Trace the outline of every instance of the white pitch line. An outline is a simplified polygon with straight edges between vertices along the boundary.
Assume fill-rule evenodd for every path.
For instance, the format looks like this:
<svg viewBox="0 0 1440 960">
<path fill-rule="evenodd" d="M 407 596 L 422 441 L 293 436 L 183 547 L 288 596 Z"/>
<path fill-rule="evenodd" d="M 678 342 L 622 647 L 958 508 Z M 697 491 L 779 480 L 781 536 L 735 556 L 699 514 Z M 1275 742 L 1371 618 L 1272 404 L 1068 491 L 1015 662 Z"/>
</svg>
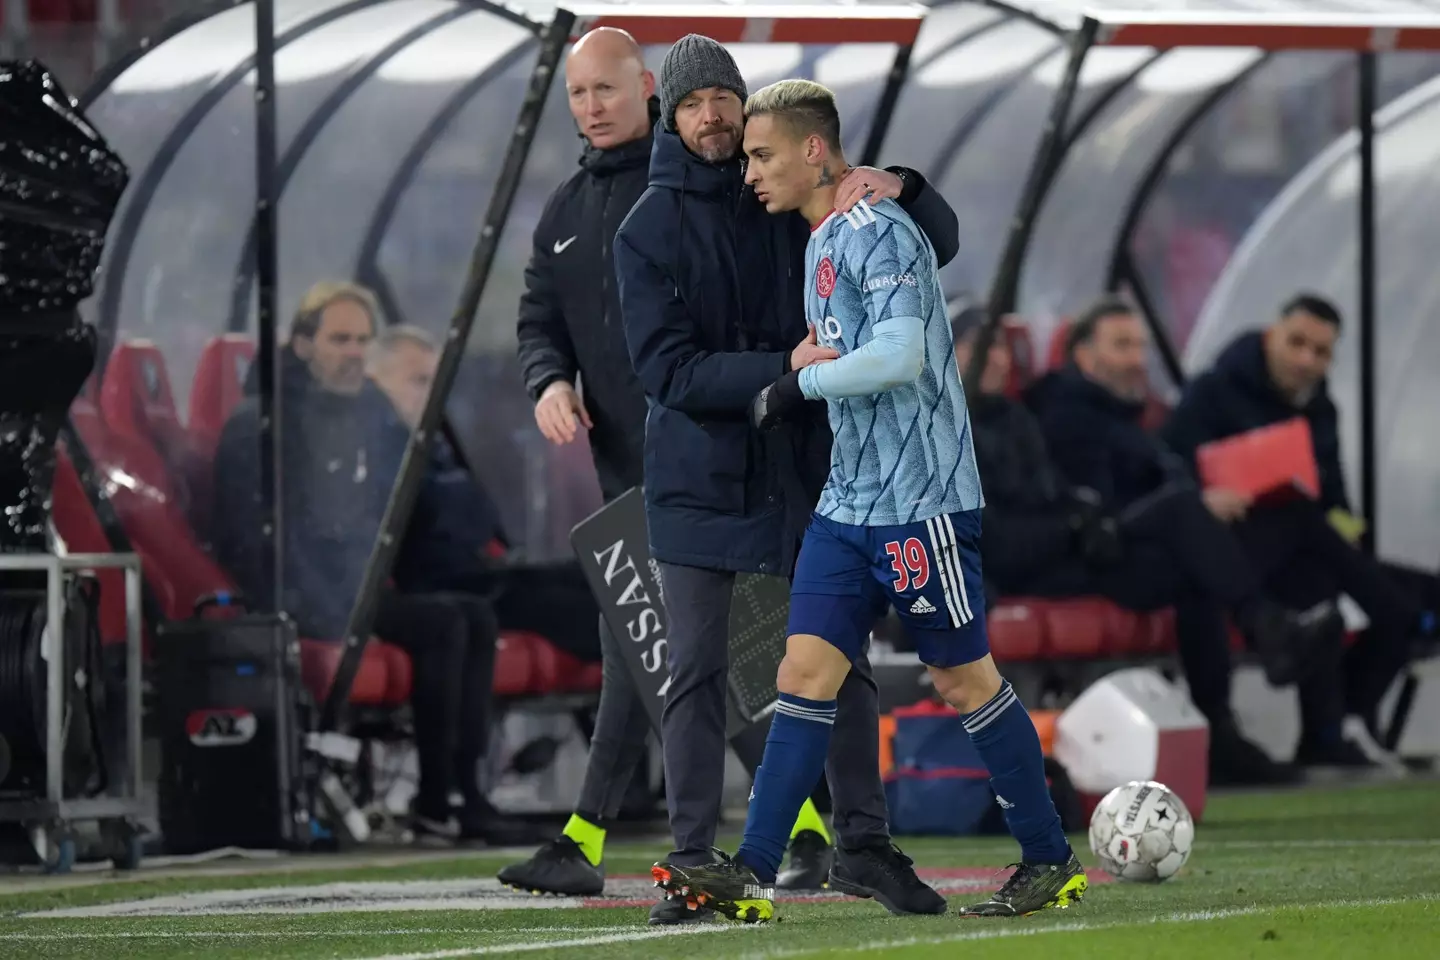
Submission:
<svg viewBox="0 0 1440 960">
<path fill-rule="evenodd" d="M 450 960 L 480 956 L 587 947 L 617 943 L 628 943 L 674 937 L 733 932 L 757 928 L 717 924 L 713 925 L 665 928 L 656 930 L 634 930 L 623 933 L 550 941 L 533 941 L 520 944 L 499 944 L 416 953 L 364 958 L 364 960 Z"/>
<path fill-rule="evenodd" d="M 30 933 L 0 933 L 0 941 L 67 941 L 143 939 L 277 939 L 319 937 L 380 937 L 422 935 L 524 935 L 540 933 L 613 933 L 634 931 L 634 925 L 591 927 L 586 926 L 524 927 L 497 929 L 473 928 L 420 928 L 346 931 L 339 933 L 333 930 L 221 931 L 142 931 Z"/>
<path fill-rule="evenodd" d="M 840 947 L 833 945 L 809 948 L 780 948 L 744 953 L 739 960 L 772 960 L 817 954 L 853 953 L 900 949 L 915 946 L 943 945 L 961 942 L 1098 931 L 1156 925 L 1200 923 L 1288 910 L 1329 909 L 1344 907 L 1370 907 L 1436 901 L 1440 896 L 1427 894 L 1413 897 L 1340 900 L 1325 902 L 1261 905 L 1179 913 L 1131 921 L 1075 921 L 1046 926 L 1028 926 L 998 925 L 941 937 L 918 937 Z"/>
<path fill-rule="evenodd" d="M 1440 846 L 1440 838 L 1396 839 L 1322 840 L 1207 840 L 1204 848 L 1235 849 L 1330 849 Z"/>
</svg>

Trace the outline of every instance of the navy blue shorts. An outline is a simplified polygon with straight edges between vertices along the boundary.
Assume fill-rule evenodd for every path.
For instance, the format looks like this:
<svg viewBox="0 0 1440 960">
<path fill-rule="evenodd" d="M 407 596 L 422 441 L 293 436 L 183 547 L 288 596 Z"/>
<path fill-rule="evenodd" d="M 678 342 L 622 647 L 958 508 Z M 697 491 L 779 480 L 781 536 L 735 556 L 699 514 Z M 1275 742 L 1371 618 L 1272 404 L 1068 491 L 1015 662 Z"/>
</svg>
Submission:
<svg viewBox="0 0 1440 960">
<path fill-rule="evenodd" d="M 982 659 L 988 652 L 980 553 L 981 512 L 973 509 L 900 526 L 868 527 L 837 523 L 817 514 L 812 516 L 801 547 L 792 584 L 788 635 L 817 635 L 834 645 L 853 662 L 863 649 L 874 622 L 882 615 L 887 602 L 897 611 L 923 663 L 938 667 L 952 667 Z"/>
</svg>

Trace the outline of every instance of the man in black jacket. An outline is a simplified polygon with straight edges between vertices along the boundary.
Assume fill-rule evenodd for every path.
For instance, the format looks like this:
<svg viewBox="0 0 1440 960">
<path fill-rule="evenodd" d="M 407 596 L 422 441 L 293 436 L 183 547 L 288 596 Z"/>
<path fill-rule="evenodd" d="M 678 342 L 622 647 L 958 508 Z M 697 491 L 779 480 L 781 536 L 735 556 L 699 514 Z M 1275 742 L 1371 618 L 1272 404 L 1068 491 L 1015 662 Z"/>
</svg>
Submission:
<svg viewBox="0 0 1440 960">
<path fill-rule="evenodd" d="M 815 404 L 801 423 L 765 435 L 751 428 L 747 411 L 755 394 L 787 371 L 835 357 L 806 331 L 803 291 L 808 224 L 797 214 L 772 218 L 745 184 L 740 159 L 746 85 L 728 51 L 709 38 L 690 34 L 671 47 L 661 75 L 662 129 L 656 131 L 649 187 L 626 219 L 614 243 L 626 339 L 649 405 L 645 437 L 645 496 L 651 553 L 659 563 L 667 599 L 670 685 L 662 721 L 674 864 L 699 864 L 711 861 L 723 768 L 728 625 L 733 583 L 738 571 L 786 576 L 829 468 L 830 436 L 824 404 Z M 917 879 L 910 861 L 890 843 L 876 742 L 877 696 L 867 660 L 862 655 L 842 688 L 828 774 L 840 843 L 831 875 L 870 891 L 892 910 L 907 913 L 943 913 L 945 900 Z M 866 194 L 898 196 L 929 236 L 943 263 L 955 255 L 958 229 L 953 211 L 916 173 L 859 168 L 840 186 L 845 208 Z"/>
<path fill-rule="evenodd" d="M 1299 417 L 1308 422 L 1321 485 L 1319 502 L 1292 503 L 1283 508 L 1246 505 L 1237 526 L 1257 563 L 1275 568 L 1275 591 L 1295 605 L 1311 605 L 1347 593 L 1367 612 L 1372 627 L 1346 654 L 1344 703 L 1346 711 L 1360 722 L 1346 722 L 1346 733 L 1374 756 L 1375 715 L 1384 692 L 1407 661 L 1412 638 L 1435 632 L 1435 617 L 1397 585 L 1377 561 L 1343 541 L 1357 541 L 1364 524 L 1352 515 L 1341 462 L 1338 416 L 1326 379 L 1341 329 L 1341 315 L 1334 305 L 1314 294 L 1299 294 L 1286 303 L 1269 329 L 1242 333 L 1220 354 L 1213 367 L 1188 383 L 1178 406 L 1161 433 L 1170 446 L 1193 467 L 1197 450 L 1205 444 Z M 1342 744 L 1340 728 L 1334 723 L 1306 730 L 1299 750 L 1300 759 L 1359 759 Z M 1267 557 L 1290 553 L 1299 539 L 1325 544 L 1323 550 L 1309 552 L 1304 563 L 1272 564 Z"/>
<path fill-rule="evenodd" d="M 611 250 L 616 230 L 648 185 L 653 125 L 659 114 L 652 74 L 644 68 L 641 50 L 629 34 L 611 27 L 588 32 L 573 48 L 565 66 L 570 108 L 586 146 L 579 170 L 556 190 L 537 224 L 518 325 L 519 355 L 541 433 L 554 444 L 574 442 L 583 427 L 587 432 L 602 492 L 607 503 L 642 483 L 646 401 L 627 352 Z M 499 879 L 517 888 L 575 895 L 597 894 L 603 889 L 605 825 L 617 815 L 626 790 L 644 756 L 650 722 L 613 634 L 601 617 L 599 631 L 604 673 L 585 777 L 573 816 L 561 834 L 529 859 L 503 868 Z M 826 878 L 828 839 L 813 843 L 824 826 L 810 803 L 797 834 L 787 885 L 799 889 L 819 888 Z M 657 923 L 690 921 L 709 914 L 662 901 L 651 919 Z M 753 770 L 764 746 L 747 738 L 734 745 L 741 761 Z"/>
<path fill-rule="evenodd" d="M 498 508 L 443 435 L 432 441 L 430 463 L 392 575 L 397 587 L 406 594 L 447 593 L 483 597 L 493 605 L 500 630 L 535 632 L 584 662 L 597 662 L 602 658 L 592 626 L 600 612 L 576 560 L 539 564 L 512 564 L 503 558 L 508 544 Z M 406 425 L 413 429 L 419 420 L 438 366 L 439 350 L 434 340 L 422 329 L 401 325 L 385 328 L 371 345 L 367 365 L 370 377 L 387 396 Z"/>
<path fill-rule="evenodd" d="M 1379 587 L 1348 559 L 1352 553 L 1311 502 L 1301 500 L 1257 510 L 1238 492 L 1221 488 L 1198 490 L 1186 459 L 1141 427 L 1149 337 L 1144 323 L 1124 301 L 1107 299 L 1094 306 L 1071 327 L 1069 342 L 1070 365 L 1036 384 L 1029 397 L 1057 465 L 1070 483 L 1096 490 L 1104 507 L 1127 530 L 1144 530 L 1151 538 L 1173 538 L 1175 554 L 1214 585 L 1209 595 L 1234 597 L 1239 602 L 1226 605 L 1256 651 L 1272 685 L 1298 684 L 1303 736 L 1295 759 L 1306 766 L 1364 766 L 1370 762 L 1352 740 L 1341 736 L 1345 705 L 1337 690 L 1342 674 L 1343 623 L 1334 600 L 1342 589 L 1368 610 L 1381 609 Z M 1218 643 L 1209 657 L 1185 659 L 1197 705 L 1204 709 L 1191 667 L 1229 670 L 1228 647 Z M 1168 570 L 1159 563 L 1146 565 L 1126 585 L 1133 590 L 1152 590 L 1164 584 Z M 1181 613 L 1178 624 L 1184 656 L 1186 630 L 1196 621 L 1193 613 Z M 1260 592 L 1285 608 L 1284 629 L 1272 603 L 1258 601 Z"/>
<path fill-rule="evenodd" d="M 1218 541 L 1219 555 L 1243 566 L 1245 557 L 1194 496 L 1179 494 L 1159 499 L 1154 507 L 1161 522 L 1150 521 L 1136 528 L 1118 523 L 1095 491 L 1071 486 L 1056 468 L 1037 420 L 1025 405 L 1006 396 L 1012 358 L 1003 337 L 992 344 L 970 412 L 977 461 L 986 493 L 984 568 L 995 595 L 1058 597 L 1101 595 L 1128 609 L 1149 610 L 1173 604 L 1179 608 L 1179 653 L 1195 701 L 1212 725 L 1211 782 L 1226 784 L 1275 783 L 1292 778 L 1289 770 L 1273 763 L 1259 748 L 1241 736 L 1230 709 L 1230 669 L 1223 609 L 1254 589 L 1246 580 L 1216 575 L 1200 566 L 1186 545 L 1188 536 Z M 985 313 L 980 308 L 961 313 L 952 321 L 958 363 L 967 367 Z"/>
</svg>

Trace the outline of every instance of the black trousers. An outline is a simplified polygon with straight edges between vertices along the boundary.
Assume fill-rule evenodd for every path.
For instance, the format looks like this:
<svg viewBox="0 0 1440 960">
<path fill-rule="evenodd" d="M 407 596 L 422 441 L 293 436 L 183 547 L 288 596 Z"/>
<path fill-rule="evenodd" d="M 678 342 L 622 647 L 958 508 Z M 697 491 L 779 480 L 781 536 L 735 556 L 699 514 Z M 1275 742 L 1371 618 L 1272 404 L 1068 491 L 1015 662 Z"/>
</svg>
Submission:
<svg viewBox="0 0 1440 960">
<path fill-rule="evenodd" d="M 586 662 L 599 662 L 602 658 L 601 643 L 595 629 L 599 608 L 578 563 L 572 560 L 552 563 L 500 566 L 482 571 L 456 573 L 433 584 L 448 593 L 473 595 L 488 600 L 493 607 L 500 629 L 532 632 L 545 637 L 557 647 Z"/>
<path fill-rule="evenodd" d="M 990 564 L 988 552 L 1004 545 L 987 544 L 987 567 L 1003 592 L 1044 596 L 1102 595 L 1128 609 L 1143 611 L 1175 606 L 1179 654 L 1194 703 L 1210 717 L 1228 712 L 1232 665 L 1225 614 L 1262 594 L 1289 608 L 1303 610 L 1348 593 L 1373 621 L 1366 637 L 1346 652 L 1343 670 L 1339 648 L 1316 652 L 1335 660 L 1334 668 L 1317 670 L 1299 691 L 1307 736 L 1336 737 L 1344 712 L 1370 712 L 1406 661 L 1410 628 L 1419 615 L 1418 603 L 1397 586 L 1378 563 L 1339 538 L 1316 503 L 1301 500 L 1255 508 L 1244 521 L 1229 526 L 1213 517 L 1193 487 L 1167 487 L 1129 506 L 1120 517 L 1125 552 L 1118 563 L 1097 568 L 1075 555 L 1048 569 L 1017 576 L 1024 564 L 1017 557 Z M 1009 582 L 999 579 L 996 570 L 1008 573 Z"/>
<path fill-rule="evenodd" d="M 374 629 L 377 636 L 408 651 L 412 662 L 413 675 L 411 699 L 420 772 L 416 811 L 419 815 L 445 821 L 450 816 L 449 793 L 457 786 L 470 810 L 478 808 L 483 798 L 478 782 L 479 764 L 487 745 L 498 626 L 493 609 L 485 600 L 466 594 L 399 594 L 386 591 L 379 600 Z"/>
<path fill-rule="evenodd" d="M 1308 689 L 1301 690 L 1307 737 L 1323 739 L 1339 737 L 1339 721 L 1346 712 L 1368 716 L 1374 712 L 1388 687 L 1409 660 L 1411 639 L 1422 609 L 1419 599 L 1404 588 L 1375 558 L 1351 546 L 1332 528 L 1319 505 L 1311 501 L 1296 501 L 1259 509 L 1237 525 L 1234 532 L 1261 573 L 1267 593 L 1282 604 L 1295 609 L 1307 609 L 1345 593 L 1366 613 L 1371 625 L 1343 655 L 1343 662 L 1335 671 L 1317 672 Z"/>
<path fill-rule="evenodd" d="M 1225 612 L 1259 594 L 1261 579 L 1234 533 L 1212 516 L 1192 487 L 1167 487 L 1130 506 L 1120 518 L 1123 552 L 1117 563 L 1095 565 L 1074 554 L 1044 569 L 1026 571 L 1024 558 L 1006 556 L 1004 543 L 984 543 L 986 568 L 1002 593 L 1048 597 L 1100 595 L 1129 610 L 1149 611 L 1171 606 L 1177 609 L 1177 648 L 1193 701 L 1208 717 L 1229 713 L 1231 668 Z M 991 562 L 995 550 L 1002 554 Z"/>
</svg>

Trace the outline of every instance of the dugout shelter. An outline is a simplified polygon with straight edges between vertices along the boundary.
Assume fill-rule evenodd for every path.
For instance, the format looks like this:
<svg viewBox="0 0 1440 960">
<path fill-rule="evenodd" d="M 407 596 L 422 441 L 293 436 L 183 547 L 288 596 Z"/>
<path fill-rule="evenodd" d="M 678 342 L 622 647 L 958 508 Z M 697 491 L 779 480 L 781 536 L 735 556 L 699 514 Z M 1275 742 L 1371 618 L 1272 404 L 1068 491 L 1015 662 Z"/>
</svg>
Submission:
<svg viewBox="0 0 1440 960">
<path fill-rule="evenodd" d="M 555 75 L 569 39 L 602 22 L 631 30 L 656 69 L 669 42 L 693 30 L 729 43 L 752 88 L 786 76 L 811 76 L 838 90 L 851 155 L 921 168 L 961 213 L 962 252 L 944 274 L 947 290 L 1026 317 L 1035 357 L 1065 314 L 1107 288 L 1128 290 L 1152 322 L 1158 348 L 1157 380 L 1173 387 L 1238 329 L 1266 321 L 1291 285 L 1333 295 L 1351 319 L 1332 386 L 1344 411 L 1347 463 L 1387 555 L 1429 566 L 1440 535 L 1440 509 L 1415 516 L 1416 492 L 1433 497 L 1440 462 L 1417 419 L 1436 397 L 1423 358 L 1440 359 L 1440 329 L 1423 323 L 1437 282 L 1421 259 L 1432 220 L 1424 215 L 1425 123 L 1440 88 L 1440 19 L 1429 4 L 1399 0 L 1236 0 L 1195 3 L 1052 0 L 958 0 L 925 8 L 893 3 L 495 3 L 476 0 L 230 0 L 201 5 L 104 70 L 83 98 L 88 114 L 130 164 L 135 176 L 115 224 L 91 313 L 106 347 L 92 387 L 74 410 L 81 470 L 112 546 L 130 538 L 152 569 L 151 609 L 173 612 L 216 576 L 200 531 L 183 550 L 172 531 L 205 500 L 205 461 L 253 363 L 271 429 L 259 450 L 275 571 L 285 538 L 274 507 L 285 491 L 273 457 L 285 420 L 275 355 L 300 294 L 318 279 L 352 278 L 376 289 L 387 321 L 424 326 L 446 346 L 441 371 L 354 606 L 340 662 L 316 660 L 329 694 L 326 724 L 340 723 L 346 696 L 392 701 L 408 686 L 401 661 L 367 643 L 374 588 L 383 583 L 416 489 L 425 437 L 446 429 L 511 521 L 511 535 L 535 558 L 563 554 L 568 528 L 596 504 L 584 445 L 552 450 L 535 433 L 514 360 L 514 318 L 532 228 L 547 194 L 572 170 L 580 148 Z M 517 667 L 516 689 L 582 688 L 587 681 L 541 652 Z M 1381 361 L 1402 371 L 1376 389 Z M 1315 249 L 1316 230 L 1331 231 L 1335 242 Z"/>
</svg>

